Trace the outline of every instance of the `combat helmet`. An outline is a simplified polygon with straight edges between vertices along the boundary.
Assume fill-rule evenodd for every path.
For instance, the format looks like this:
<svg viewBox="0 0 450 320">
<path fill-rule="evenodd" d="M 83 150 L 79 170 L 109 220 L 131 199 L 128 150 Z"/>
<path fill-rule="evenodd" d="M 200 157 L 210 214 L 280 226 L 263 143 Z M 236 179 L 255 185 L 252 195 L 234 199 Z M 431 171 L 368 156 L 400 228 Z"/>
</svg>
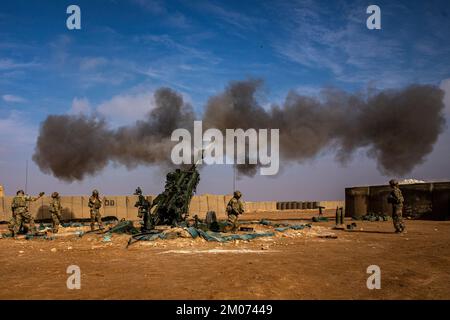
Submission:
<svg viewBox="0 0 450 320">
<path fill-rule="evenodd" d="M 16 194 L 17 195 L 21 194 L 24 195 L 25 195 L 25 194 L 24 190 L 21 189 L 17 191 Z"/>
<path fill-rule="evenodd" d="M 98 196 L 99 195 L 99 191 L 96 189 L 95 188 L 92 192 L 92 195 Z"/>
<path fill-rule="evenodd" d="M 395 179 L 391 179 L 389 182 L 390 186 L 397 186 L 398 185 L 398 181 Z"/>
<path fill-rule="evenodd" d="M 236 190 L 235 192 L 234 190 L 233 196 L 238 199 L 241 198 L 242 194 L 240 191 Z"/>
<path fill-rule="evenodd" d="M 53 192 L 51 195 L 52 198 L 58 198 L 59 197 L 59 193 L 57 192 Z"/>
</svg>

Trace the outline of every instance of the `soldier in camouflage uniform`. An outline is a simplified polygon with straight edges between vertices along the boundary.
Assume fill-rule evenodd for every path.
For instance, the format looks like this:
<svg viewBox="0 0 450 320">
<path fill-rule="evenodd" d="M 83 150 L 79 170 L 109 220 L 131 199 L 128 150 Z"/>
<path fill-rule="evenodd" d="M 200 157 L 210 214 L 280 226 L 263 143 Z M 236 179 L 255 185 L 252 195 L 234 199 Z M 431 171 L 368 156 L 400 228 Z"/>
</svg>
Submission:
<svg viewBox="0 0 450 320">
<path fill-rule="evenodd" d="M 45 193 L 41 192 L 38 197 L 31 197 L 25 194 L 23 190 L 19 190 L 16 194 L 12 201 L 11 205 L 13 218 L 10 222 L 9 227 L 12 232 L 13 236 L 17 235 L 22 227 L 33 233 L 36 232 L 36 228 L 35 224 L 34 219 L 29 211 L 29 202 L 35 201 L 42 197 Z"/>
<path fill-rule="evenodd" d="M 150 210 L 152 203 L 151 199 L 150 197 L 146 197 L 142 195 L 142 190 L 138 187 L 136 190 L 135 195 L 138 195 L 138 199 L 134 206 L 138 208 L 138 217 L 142 219 L 143 219 L 143 224 L 142 231 L 147 231 L 152 229 L 152 223 L 150 215 Z"/>
<path fill-rule="evenodd" d="M 100 209 L 102 205 L 102 201 L 100 199 L 98 190 L 93 190 L 91 197 L 89 199 L 88 206 L 90 207 L 91 225 L 91 230 L 94 231 L 95 227 L 95 222 L 97 222 L 100 230 L 104 229 L 101 218 Z"/>
<path fill-rule="evenodd" d="M 392 189 L 392 190 L 388 198 L 388 202 L 392 204 L 393 209 L 392 214 L 393 222 L 396 233 L 401 233 L 405 231 L 405 227 L 402 216 L 403 205 L 404 199 L 402 193 L 396 180 L 390 180 L 389 183 Z"/>
<path fill-rule="evenodd" d="M 51 196 L 51 200 L 49 208 L 49 212 L 51 213 L 52 223 L 52 229 L 53 233 L 57 233 L 58 232 L 61 218 L 61 214 L 62 208 L 59 195 L 58 192 L 53 192 Z"/>
<path fill-rule="evenodd" d="M 239 215 L 244 213 L 244 206 L 241 200 L 242 195 L 240 191 L 235 191 L 233 195 L 233 197 L 228 203 L 226 208 L 226 212 L 228 216 L 228 224 L 231 228 L 231 231 L 234 232 L 237 230 L 238 226 L 238 217 Z"/>
</svg>

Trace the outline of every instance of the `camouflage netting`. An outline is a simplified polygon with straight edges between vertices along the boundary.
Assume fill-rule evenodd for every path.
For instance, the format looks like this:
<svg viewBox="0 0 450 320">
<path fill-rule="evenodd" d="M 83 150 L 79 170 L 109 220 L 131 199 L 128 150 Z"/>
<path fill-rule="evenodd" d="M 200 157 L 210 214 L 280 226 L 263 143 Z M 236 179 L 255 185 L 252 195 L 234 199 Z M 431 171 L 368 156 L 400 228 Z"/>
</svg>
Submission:
<svg viewBox="0 0 450 320">
<path fill-rule="evenodd" d="M 137 234 L 132 236 L 129 241 L 128 245 L 140 241 L 152 241 L 160 239 L 190 238 L 194 239 L 201 238 L 207 241 L 223 242 L 239 240 L 247 241 L 262 237 L 271 237 L 275 236 L 275 232 L 283 232 L 290 229 L 295 230 L 302 230 L 306 228 L 311 228 L 310 224 L 297 225 L 281 224 L 275 224 L 265 220 L 260 220 L 258 224 L 269 227 L 273 230 L 267 231 L 267 230 L 258 232 L 240 233 L 235 233 L 231 234 L 213 231 L 208 230 L 203 224 L 196 227 L 172 228 L 162 231 L 153 230 L 152 232 Z"/>
</svg>

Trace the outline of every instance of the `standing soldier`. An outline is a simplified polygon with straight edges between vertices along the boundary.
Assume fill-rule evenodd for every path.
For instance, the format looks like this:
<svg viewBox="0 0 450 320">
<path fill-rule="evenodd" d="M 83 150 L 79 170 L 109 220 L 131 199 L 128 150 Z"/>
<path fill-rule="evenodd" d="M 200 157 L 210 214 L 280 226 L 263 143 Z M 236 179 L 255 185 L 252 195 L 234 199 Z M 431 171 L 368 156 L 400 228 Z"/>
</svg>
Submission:
<svg viewBox="0 0 450 320">
<path fill-rule="evenodd" d="M 147 231 L 152 229 L 152 224 L 150 216 L 150 210 L 152 203 L 150 197 L 146 197 L 142 195 L 142 191 L 140 187 L 138 187 L 135 192 L 136 193 L 133 194 L 138 195 L 138 199 L 134 206 L 138 208 L 138 217 L 142 219 L 143 219 L 143 224 L 142 231 Z"/>
<path fill-rule="evenodd" d="M 57 233 L 59 228 L 61 218 L 61 214 L 62 208 L 59 195 L 58 192 L 53 192 L 51 196 L 51 200 L 49 208 L 49 212 L 51 213 L 52 223 L 53 223 L 52 228 L 53 233 Z"/>
<path fill-rule="evenodd" d="M 228 216 L 228 225 L 231 226 L 231 231 L 234 232 L 237 230 L 238 226 L 238 217 L 239 215 L 244 213 L 244 207 L 242 201 L 239 199 L 243 196 L 242 195 L 240 191 L 235 191 L 233 195 L 233 197 L 228 203 L 226 208 L 226 212 Z"/>
<path fill-rule="evenodd" d="M 405 227 L 402 216 L 403 205 L 404 199 L 398 183 L 396 180 L 392 179 L 389 183 L 392 189 L 392 190 L 388 198 L 388 203 L 391 203 L 393 210 L 392 215 L 394 227 L 397 233 L 401 233 L 405 231 Z"/>
<path fill-rule="evenodd" d="M 101 218 L 100 209 L 102 205 L 102 202 L 99 197 L 99 193 L 97 189 L 93 190 L 91 197 L 90 195 L 88 206 L 90 207 L 91 225 L 91 230 L 94 231 L 95 226 L 95 222 L 97 222 L 100 230 L 104 230 Z"/>
<path fill-rule="evenodd" d="M 31 197 L 25 194 L 23 190 L 19 190 L 14 198 L 13 198 L 11 206 L 12 210 L 13 218 L 10 224 L 10 230 L 12 229 L 13 236 L 17 235 L 22 226 L 28 231 L 31 231 L 32 233 L 36 232 L 36 228 L 35 224 L 34 219 L 29 211 L 29 202 L 36 201 L 44 195 L 44 192 L 41 192 L 38 197 Z"/>
</svg>

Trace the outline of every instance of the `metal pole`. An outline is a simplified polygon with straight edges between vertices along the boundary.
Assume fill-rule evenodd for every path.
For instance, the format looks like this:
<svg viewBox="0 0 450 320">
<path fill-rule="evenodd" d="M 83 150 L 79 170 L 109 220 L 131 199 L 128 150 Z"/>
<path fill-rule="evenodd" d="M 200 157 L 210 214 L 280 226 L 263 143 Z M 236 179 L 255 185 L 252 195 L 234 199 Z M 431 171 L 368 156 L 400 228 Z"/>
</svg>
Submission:
<svg viewBox="0 0 450 320">
<path fill-rule="evenodd" d="M 28 177 L 28 160 L 26 160 L 26 170 L 25 185 L 25 194 L 27 194 Z"/>
<path fill-rule="evenodd" d="M 233 167 L 233 191 L 236 191 L 236 163 Z"/>
</svg>

